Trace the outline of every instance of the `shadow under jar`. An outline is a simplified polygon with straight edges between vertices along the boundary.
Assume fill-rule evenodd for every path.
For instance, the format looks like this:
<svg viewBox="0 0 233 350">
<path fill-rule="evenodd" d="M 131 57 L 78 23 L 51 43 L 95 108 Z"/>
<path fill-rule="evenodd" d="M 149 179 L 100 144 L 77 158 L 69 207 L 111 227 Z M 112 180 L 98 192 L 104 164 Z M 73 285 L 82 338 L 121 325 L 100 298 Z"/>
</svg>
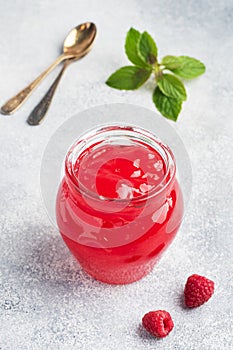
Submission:
<svg viewBox="0 0 233 350">
<path fill-rule="evenodd" d="M 176 177 L 176 166 L 174 157 L 170 149 L 151 133 L 138 127 L 121 125 L 102 127 L 86 134 L 73 145 L 66 156 L 65 165 L 65 174 L 58 191 L 56 205 L 56 213 L 58 226 L 63 239 L 70 250 L 85 271 L 97 280 L 112 284 L 126 284 L 139 280 L 150 272 L 162 253 L 169 245 L 175 236 L 182 220 L 183 214 L 183 199 L 180 187 Z"/>
</svg>

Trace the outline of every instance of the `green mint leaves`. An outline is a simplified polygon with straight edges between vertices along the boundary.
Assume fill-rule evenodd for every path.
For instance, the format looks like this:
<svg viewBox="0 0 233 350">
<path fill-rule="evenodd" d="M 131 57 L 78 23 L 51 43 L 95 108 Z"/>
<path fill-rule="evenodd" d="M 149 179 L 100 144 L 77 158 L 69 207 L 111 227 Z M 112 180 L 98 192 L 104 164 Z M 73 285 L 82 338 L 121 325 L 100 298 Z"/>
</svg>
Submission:
<svg viewBox="0 0 233 350">
<path fill-rule="evenodd" d="M 174 98 L 183 101 L 185 101 L 187 97 L 185 88 L 183 84 L 176 76 L 169 74 L 163 74 L 161 78 L 159 78 L 157 83 L 159 88 L 162 93 L 168 97 Z"/>
<path fill-rule="evenodd" d="M 171 71 L 175 74 L 185 79 L 192 79 L 196 77 L 197 77 L 205 72 L 205 67 L 203 63 L 196 59 L 186 56 L 165 56 L 162 60 L 162 65 L 167 69 Z"/>
<path fill-rule="evenodd" d="M 153 101 L 156 107 L 162 115 L 171 120 L 176 121 L 182 107 L 182 100 L 177 99 L 164 95 L 161 91 L 157 85 L 153 93 Z"/>
<path fill-rule="evenodd" d="M 145 64 L 141 58 L 141 56 L 138 51 L 137 46 L 139 42 L 141 36 L 140 32 L 133 28 L 131 28 L 128 32 L 126 37 L 125 46 L 125 51 L 128 58 L 131 62 L 137 66 L 145 67 Z"/>
<path fill-rule="evenodd" d="M 150 35 L 145 31 L 141 33 L 132 27 L 127 34 L 125 44 L 125 51 L 128 58 L 135 66 L 126 66 L 119 69 L 110 76 L 106 82 L 107 85 L 113 88 L 123 90 L 133 90 L 137 89 L 146 82 L 153 72 L 155 78 L 156 86 L 153 93 L 152 99 L 156 107 L 162 115 L 171 120 L 176 121 L 181 110 L 182 104 L 187 98 L 186 90 L 183 83 L 178 77 L 185 79 L 192 79 L 199 76 L 205 72 L 205 65 L 197 59 L 186 56 L 164 56 L 160 64 L 158 61 L 158 51 L 156 43 Z M 169 70 L 172 74 L 167 73 Z"/>
<path fill-rule="evenodd" d="M 157 47 L 153 39 L 147 32 L 143 32 L 140 36 L 137 46 L 138 53 L 139 55 L 146 64 L 152 65 L 156 62 L 157 58 Z"/>
<path fill-rule="evenodd" d="M 121 68 L 111 75 L 108 79 L 106 83 L 111 87 L 121 90 L 134 90 L 138 88 L 146 82 L 150 76 L 152 71 L 152 68 L 148 67 L 149 68 L 145 68 L 137 66 L 126 66 Z"/>
</svg>

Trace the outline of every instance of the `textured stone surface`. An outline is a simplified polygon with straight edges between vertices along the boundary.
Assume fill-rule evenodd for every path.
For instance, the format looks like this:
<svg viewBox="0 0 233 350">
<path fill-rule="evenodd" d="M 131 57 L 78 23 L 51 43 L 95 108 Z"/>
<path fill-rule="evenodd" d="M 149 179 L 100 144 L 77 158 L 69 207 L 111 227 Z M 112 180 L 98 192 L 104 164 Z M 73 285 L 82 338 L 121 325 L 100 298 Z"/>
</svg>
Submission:
<svg viewBox="0 0 233 350">
<path fill-rule="evenodd" d="M 92 52 L 83 60 L 69 68 L 58 90 L 46 121 L 39 127 L 29 127 L 25 122 L 26 117 L 55 77 L 57 70 L 40 87 L 23 108 L 14 117 L 0 117 L 0 157 L 1 161 L 0 182 L 0 349 L 63 349 L 106 350 L 125 349 L 130 350 L 175 349 L 179 350 L 232 349 L 232 264 L 233 187 L 232 140 L 233 129 L 232 106 L 233 5 L 231 1 L 184 1 L 130 0 L 126 2 L 101 0 L 33 1 L 9 1 L 1 3 L 3 9 L 0 24 L 1 37 L 0 68 L 1 83 L 0 88 L 1 104 L 43 70 L 57 55 L 64 36 L 72 26 L 86 20 L 97 22 L 98 38 Z M 125 286 L 108 286 L 93 280 L 83 273 L 67 250 L 57 232 L 51 226 L 42 205 L 39 189 L 39 169 L 44 148 L 55 128 L 76 112 L 98 104 L 117 102 L 135 103 L 153 109 L 150 94 L 151 82 L 136 92 L 123 92 L 110 89 L 103 83 L 109 74 L 122 65 L 128 64 L 123 52 L 123 43 L 126 31 L 132 25 L 141 30 L 147 29 L 157 40 L 161 54 L 185 54 L 199 58 L 206 63 L 207 71 L 204 76 L 187 84 L 189 96 L 178 123 L 174 126 L 182 138 L 188 150 L 193 166 L 193 194 L 187 215 L 177 238 L 152 273 L 140 282 Z M 216 292 L 213 298 L 201 308 L 192 311 L 183 309 L 181 298 L 183 286 L 187 277 L 192 273 L 204 274 L 216 282 Z M 173 317 L 175 326 L 168 338 L 158 341 L 146 333 L 139 324 L 144 312 L 157 308 L 167 309 Z"/>
</svg>

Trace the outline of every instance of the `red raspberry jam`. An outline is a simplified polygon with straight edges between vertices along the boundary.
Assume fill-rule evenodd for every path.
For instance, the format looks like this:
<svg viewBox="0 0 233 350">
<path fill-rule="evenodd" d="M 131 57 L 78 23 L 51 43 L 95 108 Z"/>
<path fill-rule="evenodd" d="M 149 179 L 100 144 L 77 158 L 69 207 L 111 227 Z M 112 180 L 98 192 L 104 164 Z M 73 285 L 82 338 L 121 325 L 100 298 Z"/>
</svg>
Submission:
<svg viewBox="0 0 233 350">
<path fill-rule="evenodd" d="M 161 254 L 166 249 L 173 239 L 181 223 L 183 212 L 183 197 L 176 176 L 176 167 L 174 157 L 170 149 L 153 135 L 141 128 L 125 126 L 112 126 L 101 128 L 85 135 L 73 145 L 67 155 L 65 163 L 65 175 L 61 183 L 57 196 L 56 212 L 58 225 L 62 236 L 66 244 L 85 271 L 98 280 L 113 284 L 124 284 L 133 282 L 138 280 L 150 272 Z"/>
</svg>

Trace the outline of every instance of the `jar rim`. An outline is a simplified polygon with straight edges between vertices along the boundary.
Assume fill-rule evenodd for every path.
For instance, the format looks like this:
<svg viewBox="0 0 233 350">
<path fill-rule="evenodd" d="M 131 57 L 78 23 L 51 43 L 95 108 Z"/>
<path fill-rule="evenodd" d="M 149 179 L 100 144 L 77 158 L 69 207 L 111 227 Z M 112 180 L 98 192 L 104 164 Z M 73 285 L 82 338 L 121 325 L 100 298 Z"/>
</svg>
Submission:
<svg viewBox="0 0 233 350">
<path fill-rule="evenodd" d="M 80 154 L 86 149 L 95 143 L 98 138 L 104 138 L 109 137 L 112 133 L 116 136 L 133 137 L 135 139 L 142 141 L 146 144 L 152 146 L 158 153 L 158 148 L 161 148 L 159 154 L 163 153 L 163 157 L 166 167 L 166 171 L 160 183 L 148 192 L 137 197 L 130 198 L 132 202 L 137 202 L 144 201 L 159 195 L 168 187 L 175 177 L 176 173 L 176 165 L 174 155 L 170 148 L 159 139 L 156 135 L 145 129 L 131 124 L 132 125 L 121 123 L 111 123 L 111 125 L 107 124 L 104 124 L 94 128 L 83 134 L 74 143 L 70 148 L 65 159 L 65 172 L 69 180 L 78 192 L 93 199 L 111 202 L 128 202 L 129 198 L 113 198 L 105 197 L 94 192 L 84 186 L 74 175 L 74 165 Z"/>
</svg>

